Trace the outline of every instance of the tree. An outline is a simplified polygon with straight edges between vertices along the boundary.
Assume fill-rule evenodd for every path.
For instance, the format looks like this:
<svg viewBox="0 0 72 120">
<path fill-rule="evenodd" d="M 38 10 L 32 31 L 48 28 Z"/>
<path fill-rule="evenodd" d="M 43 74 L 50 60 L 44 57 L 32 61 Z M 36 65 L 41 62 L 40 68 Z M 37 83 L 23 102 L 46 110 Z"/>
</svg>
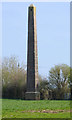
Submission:
<svg viewBox="0 0 72 120">
<path fill-rule="evenodd" d="M 72 99 L 72 67 L 70 67 L 70 73 L 68 77 L 68 81 L 70 89 L 71 94 L 70 97 L 71 101 Z"/>
<path fill-rule="evenodd" d="M 41 78 L 40 81 L 39 86 L 40 98 L 41 99 L 48 99 L 49 97 L 49 92 L 48 85 L 49 84 L 47 79 L 46 81 L 46 78 Z"/>
<path fill-rule="evenodd" d="M 49 72 L 49 79 L 50 89 L 52 89 L 53 93 L 54 96 L 55 94 L 55 98 L 58 99 L 64 99 L 64 94 L 68 92 L 69 92 L 70 89 L 69 88 L 68 77 L 70 73 L 70 67 L 68 65 L 64 64 L 60 65 L 55 65 L 55 67 L 51 68 L 51 70 Z"/>
<path fill-rule="evenodd" d="M 21 67 L 17 57 L 13 56 L 9 57 L 11 58 L 5 58 L 3 59 L 2 68 L 2 79 L 3 91 L 2 89 L 3 93 L 3 98 L 19 98 L 20 100 L 20 98 L 24 99 L 24 94 L 26 90 L 26 73 L 25 69 L 23 65 Z"/>
</svg>

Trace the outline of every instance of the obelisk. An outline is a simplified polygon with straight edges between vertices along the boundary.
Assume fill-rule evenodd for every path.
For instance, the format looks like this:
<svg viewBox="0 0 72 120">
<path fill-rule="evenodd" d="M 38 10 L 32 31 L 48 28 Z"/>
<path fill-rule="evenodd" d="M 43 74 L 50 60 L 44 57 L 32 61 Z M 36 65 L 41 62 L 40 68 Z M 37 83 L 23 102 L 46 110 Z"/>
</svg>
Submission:
<svg viewBox="0 0 72 120">
<path fill-rule="evenodd" d="M 40 99 L 40 94 L 37 89 L 38 87 L 38 60 L 37 45 L 37 37 L 36 22 L 36 7 L 32 4 L 31 4 L 28 9 L 28 43 L 27 58 L 27 91 L 25 95 L 25 99 L 30 100 L 36 100 Z"/>
</svg>

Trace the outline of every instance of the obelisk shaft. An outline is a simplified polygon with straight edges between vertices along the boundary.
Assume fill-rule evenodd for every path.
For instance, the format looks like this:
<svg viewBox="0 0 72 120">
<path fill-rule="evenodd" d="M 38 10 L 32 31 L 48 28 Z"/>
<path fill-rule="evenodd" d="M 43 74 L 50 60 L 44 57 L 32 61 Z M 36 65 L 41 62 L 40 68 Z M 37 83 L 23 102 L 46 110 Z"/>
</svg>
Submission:
<svg viewBox="0 0 72 120">
<path fill-rule="evenodd" d="M 36 90 L 38 78 L 38 62 L 37 47 L 37 38 L 36 23 L 36 7 L 32 6 L 30 6 L 28 12 L 28 48 L 27 63 L 27 91 L 31 92 L 35 92 Z"/>
<path fill-rule="evenodd" d="M 36 23 L 36 7 L 32 5 L 30 5 L 28 9 L 28 45 L 27 60 L 27 98 L 29 98 L 30 99 L 34 97 L 35 100 L 35 98 L 37 93 L 38 81 L 38 61 L 37 46 L 37 38 Z M 30 94 L 32 97 L 30 98 Z"/>
</svg>

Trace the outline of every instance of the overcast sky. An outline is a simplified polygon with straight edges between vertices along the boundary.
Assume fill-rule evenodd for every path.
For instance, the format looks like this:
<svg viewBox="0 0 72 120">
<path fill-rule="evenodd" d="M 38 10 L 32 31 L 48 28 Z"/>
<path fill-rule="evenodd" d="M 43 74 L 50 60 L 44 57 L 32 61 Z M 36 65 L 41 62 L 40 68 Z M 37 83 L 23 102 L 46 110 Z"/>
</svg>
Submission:
<svg viewBox="0 0 72 120">
<path fill-rule="evenodd" d="M 41 2 L 39 3 L 34 3 L 34 4 L 36 7 L 36 11 L 37 29 L 37 33 L 38 51 L 38 63 L 39 73 L 44 76 L 47 76 L 49 71 L 54 65 L 61 64 L 65 64 L 70 65 L 70 25 L 70 3 L 65 2 L 65 3 L 53 2 L 49 3 L 47 2 L 43 3 Z M 2 46 L 2 57 L 10 57 L 11 55 L 15 55 L 19 57 L 19 61 L 22 62 L 23 60 L 24 64 L 27 64 L 27 42 L 28 32 L 27 34 L 28 28 L 28 7 L 31 3 L 27 2 L 29 3 L 11 2 L 13 3 L 3 3 L 2 10 L 2 33 L 3 37 Z"/>
</svg>

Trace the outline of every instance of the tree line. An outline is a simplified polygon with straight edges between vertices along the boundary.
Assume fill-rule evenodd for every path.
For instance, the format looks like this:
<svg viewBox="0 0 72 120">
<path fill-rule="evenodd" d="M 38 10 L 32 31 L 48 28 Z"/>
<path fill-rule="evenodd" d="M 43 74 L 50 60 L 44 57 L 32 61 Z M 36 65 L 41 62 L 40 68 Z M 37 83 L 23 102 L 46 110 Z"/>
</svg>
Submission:
<svg viewBox="0 0 72 120">
<path fill-rule="evenodd" d="M 61 100 L 66 99 L 70 99 L 71 89 L 71 81 L 70 68 L 69 66 L 65 64 L 60 64 L 62 65 L 56 65 L 52 68 L 50 69 L 48 77 L 46 78 L 41 77 L 41 75 L 38 76 L 39 80 L 38 87 L 38 89 L 40 93 L 40 99 L 59 99 L 57 100 L 63 99 Z M 13 99 L 25 99 L 26 86 L 26 82 L 27 72 L 25 68 L 24 64 L 22 64 L 20 65 L 18 60 L 17 57 L 13 56 L 9 57 L 11 58 L 7 58 L 7 57 L 3 59 L 2 66 L 2 98 Z"/>
</svg>

